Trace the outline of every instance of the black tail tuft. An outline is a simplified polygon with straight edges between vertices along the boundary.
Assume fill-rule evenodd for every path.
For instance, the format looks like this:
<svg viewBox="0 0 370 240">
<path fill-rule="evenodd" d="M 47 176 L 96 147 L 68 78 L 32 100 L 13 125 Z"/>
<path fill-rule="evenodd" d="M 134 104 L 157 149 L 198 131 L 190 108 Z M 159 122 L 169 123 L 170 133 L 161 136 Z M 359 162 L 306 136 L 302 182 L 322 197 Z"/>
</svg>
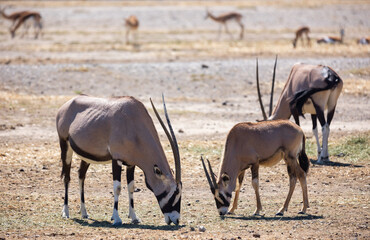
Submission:
<svg viewBox="0 0 370 240">
<path fill-rule="evenodd" d="M 305 152 L 305 137 L 303 134 L 302 144 L 302 148 L 301 152 L 300 152 L 298 157 L 299 161 L 299 164 L 302 169 L 303 170 L 307 173 L 309 169 L 309 161 L 307 156 Z"/>
</svg>

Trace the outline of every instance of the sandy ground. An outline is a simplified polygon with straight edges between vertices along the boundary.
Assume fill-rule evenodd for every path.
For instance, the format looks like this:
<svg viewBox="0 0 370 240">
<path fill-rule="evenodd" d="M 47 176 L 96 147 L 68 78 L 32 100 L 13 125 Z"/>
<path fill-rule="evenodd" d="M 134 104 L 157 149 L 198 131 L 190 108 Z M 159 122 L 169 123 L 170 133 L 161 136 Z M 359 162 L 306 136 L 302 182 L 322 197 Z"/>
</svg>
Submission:
<svg viewBox="0 0 370 240">
<path fill-rule="evenodd" d="M 217 170 L 227 132 L 236 122 L 261 120 L 260 108 L 257 104 L 255 77 L 255 58 L 259 57 L 260 74 L 265 104 L 267 103 L 275 55 L 279 54 L 275 102 L 295 62 L 330 65 L 344 80 L 344 88 L 337 107 L 331 129 L 330 141 L 335 145 L 352 136 L 370 136 L 370 110 L 368 106 L 370 89 L 370 46 L 357 46 L 356 38 L 370 35 L 369 4 L 365 1 L 329 1 L 325 4 L 315 1 L 305 4 L 294 1 L 241 1 L 196 3 L 191 1 L 175 2 L 150 1 L 146 2 L 68 2 L 27 1 L 22 2 L 1 2 L 1 5 L 13 5 L 6 12 L 28 9 L 38 11 L 43 15 L 44 29 L 42 38 L 34 41 L 32 34 L 20 39 L 21 28 L 15 39 L 11 39 L 8 32 L 10 22 L 0 19 L 0 185 L 0 238 L 80 238 L 107 239 L 111 238 L 166 239 L 246 239 L 255 238 L 278 239 L 284 238 L 301 239 L 369 239 L 369 158 L 354 159 L 349 156 L 333 155 L 330 159 L 338 164 L 321 166 L 313 165 L 308 175 L 310 204 L 309 215 L 296 215 L 302 201 L 300 187 L 296 188 L 288 213 L 282 218 L 273 216 L 285 199 L 288 188 L 286 168 L 282 162 L 273 168 L 260 170 L 261 192 L 265 215 L 261 218 L 251 217 L 255 207 L 254 194 L 247 175 L 236 214 L 220 220 L 199 162 L 200 153 L 208 156 Z M 149 96 L 159 105 L 161 94 L 165 95 L 172 122 L 179 141 L 183 167 L 183 213 L 180 227 L 166 226 L 153 194 L 145 187 L 142 171 L 136 170 L 138 191 L 135 195 L 135 206 L 143 224 L 131 225 L 125 217 L 128 210 L 125 186 L 120 203 L 120 214 L 125 223 L 122 227 L 112 228 L 110 220 L 112 197 L 111 169 L 109 165 L 91 167 L 88 173 L 86 186 L 87 206 L 91 218 L 83 221 L 77 212 L 79 204 L 77 174 L 78 159 L 73 166 L 71 188 L 71 220 L 61 219 L 63 184 L 59 177 L 61 168 L 55 122 L 55 115 L 59 106 L 72 97 L 81 93 L 103 97 L 131 95 L 142 101 L 152 115 Z M 218 25 L 210 20 L 204 20 L 206 6 L 216 14 L 235 10 L 243 14 L 246 31 L 244 40 L 236 40 L 238 32 L 237 25 L 230 23 L 233 39 L 224 33 L 217 39 Z M 312 42 L 311 48 L 298 47 L 295 51 L 291 45 L 294 30 L 301 25 L 310 25 Z M 133 14 L 138 15 L 140 26 L 135 44 L 125 44 L 123 18 Z M 328 35 L 338 35 L 340 26 L 346 29 L 344 45 L 324 46 L 315 43 L 314 39 Z M 312 143 L 311 124 L 308 117 L 300 123 Z M 159 130 L 168 158 L 172 159 L 170 149 L 163 133 Z M 369 152 L 368 141 L 362 151 Z M 199 231 L 199 226 L 205 226 L 206 232 Z"/>
</svg>

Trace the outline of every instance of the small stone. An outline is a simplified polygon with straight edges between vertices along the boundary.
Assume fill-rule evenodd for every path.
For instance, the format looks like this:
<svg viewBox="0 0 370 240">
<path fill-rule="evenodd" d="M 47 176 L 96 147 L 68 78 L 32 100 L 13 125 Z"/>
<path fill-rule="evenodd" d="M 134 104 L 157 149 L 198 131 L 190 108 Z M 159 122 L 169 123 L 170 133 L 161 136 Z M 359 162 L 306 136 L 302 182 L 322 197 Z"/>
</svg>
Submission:
<svg viewBox="0 0 370 240">
<path fill-rule="evenodd" d="M 180 133 L 184 133 L 184 130 L 183 129 L 179 129 L 178 132 Z"/>
<path fill-rule="evenodd" d="M 195 231 L 195 228 L 194 227 L 190 227 L 190 231 Z"/>
<path fill-rule="evenodd" d="M 256 233 L 255 234 L 254 232 L 253 237 L 258 238 L 260 238 L 260 234 Z"/>
<path fill-rule="evenodd" d="M 200 66 L 204 69 L 205 68 L 209 68 L 209 66 L 205 64 L 203 64 Z"/>
<path fill-rule="evenodd" d="M 206 230 L 207 229 L 203 226 L 199 226 L 199 231 L 201 232 L 205 232 Z"/>
<path fill-rule="evenodd" d="M 24 172 L 24 168 L 23 170 L 22 168 L 18 171 L 23 172 Z"/>
</svg>

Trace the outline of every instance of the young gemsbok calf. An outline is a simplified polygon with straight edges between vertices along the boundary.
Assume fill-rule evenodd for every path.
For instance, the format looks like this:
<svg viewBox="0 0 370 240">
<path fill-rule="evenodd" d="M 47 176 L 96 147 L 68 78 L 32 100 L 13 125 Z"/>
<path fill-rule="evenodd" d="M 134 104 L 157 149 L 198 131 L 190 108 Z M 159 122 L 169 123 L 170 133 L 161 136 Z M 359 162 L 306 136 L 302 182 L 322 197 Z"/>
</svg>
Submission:
<svg viewBox="0 0 370 240">
<path fill-rule="evenodd" d="M 277 104 L 272 112 L 275 75 L 277 59 L 276 57 L 273 75 L 269 109 L 269 118 L 267 118 L 263 105 L 259 88 L 258 67 L 258 60 L 256 70 L 257 91 L 261 109 L 264 120 L 288 119 L 293 115 L 296 124 L 300 125 L 299 116 L 304 116 L 305 113 L 310 113 L 313 127 L 312 130 L 315 137 L 317 145 L 318 159 L 317 163 L 323 163 L 324 159 L 329 161 L 328 145 L 328 141 L 330 129 L 330 125 L 334 115 L 338 99 L 343 87 L 343 81 L 335 71 L 328 66 L 318 65 L 311 65 L 298 63 L 293 66 L 286 83 L 283 89 Z M 322 126 L 322 148 L 319 140 L 317 126 L 317 118 Z M 327 109 L 326 120 L 324 113 Z"/>
<path fill-rule="evenodd" d="M 208 162 L 210 174 L 207 170 L 202 157 L 201 159 L 205 173 L 215 200 L 220 215 L 225 215 L 228 211 L 232 195 L 232 191 L 236 190 L 233 206 L 228 212 L 232 214 L 237 207 L 239 194 L 244 175 L 246 169 L 251 168 L 252 176 L 252 185 L 256 194 L 257 208 L 254 215 L 260 215 L 262 208 L 259 192 L 259 166 L 267 166 L 271 167 L 275 165 L 283 158 L 287 166 L 290 182 L 289 192 L 283 207 L 278 211 L 277 215 L 283 215 L 287 210 L 291 198 L 298 178 L 302 187 L 303 197 L 303 207 L 300 213 L 305 213 L 308 207 L 308 201 L 306 177 L 309 167 L 309 162 L 305 152 L 305 137 L 300 127 L 289 120 L 276 120 L 253 123 L 249 122 L 239 123 L 232 128 L 227 137 L 223 159 L 220 165 L 218 181 L 216 178 L 209 161 Z"/>
<path fill-rule="evenodd" d="M 167 224 L 173 223 L 178 225 L 180 216 L 181 194 L 182 190 L 180 160 L 178 145 L 167 113 L 163 96 L 164 111 L 171 134 L 167 130 L 151 100 L 152 107 L 170 142 L 175 159 L 176 179 L 174 178 L 160 142 L 158 135 L 152 120 L 143 104 L 139 101 L 132 97 L 123 97 L 106 99 L 87 96 L 78 96 L 68 101 L 59 109 L 56 119 L 57 130 L 59 137 L 61 150 L 62 170 L 62 177 L 64 176 L 65 193 L 64 206 L 62 213 L 63 217 L 69 217 L 68 200 L 68 190 L 72 157 L 73 152 L 82 158 L 79 171 L 79 180 L 81 203 L 81 213 L 83 218 L 88 218 L 84 198 L 84 180 L 90 163 L 112 163 L 114 195 L 114 205 L 112 219 L 115 225 L 120 225 L 122 221 L 118 213 L 118 199 L 121 189 L 121 175 L 122 165 L 127 165 L 127 179 L 129 198 L 129 216 L 134 224 L 139 222 L 134 210 L 133 194 L 134 190 L 134 170 L 136 165 L 144 171 L 146 186 L 155 194 Z"/>
</svg>

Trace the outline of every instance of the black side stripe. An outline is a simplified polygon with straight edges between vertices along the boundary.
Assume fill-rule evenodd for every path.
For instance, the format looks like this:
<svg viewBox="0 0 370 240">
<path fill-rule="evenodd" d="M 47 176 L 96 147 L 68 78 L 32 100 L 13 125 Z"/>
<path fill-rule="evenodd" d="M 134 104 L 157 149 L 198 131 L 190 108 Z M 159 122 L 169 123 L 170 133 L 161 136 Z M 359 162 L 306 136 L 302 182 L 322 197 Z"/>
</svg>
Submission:
<svg viewBox="0 0 370 240">
<path fill-rule="evenodd" d="M 112 156 L 108 153 L 107 155 L 103 156 L 96 156 L 87 152 L 86 152 L 77 146 L 77 145 L 70 136 L 69 138 L 70 146 L 72 147 L 73 151 L 77 153 L 79 155 L 85 158 L 95 161 L 107 161 L 112 159 Z"/>
</svg>

